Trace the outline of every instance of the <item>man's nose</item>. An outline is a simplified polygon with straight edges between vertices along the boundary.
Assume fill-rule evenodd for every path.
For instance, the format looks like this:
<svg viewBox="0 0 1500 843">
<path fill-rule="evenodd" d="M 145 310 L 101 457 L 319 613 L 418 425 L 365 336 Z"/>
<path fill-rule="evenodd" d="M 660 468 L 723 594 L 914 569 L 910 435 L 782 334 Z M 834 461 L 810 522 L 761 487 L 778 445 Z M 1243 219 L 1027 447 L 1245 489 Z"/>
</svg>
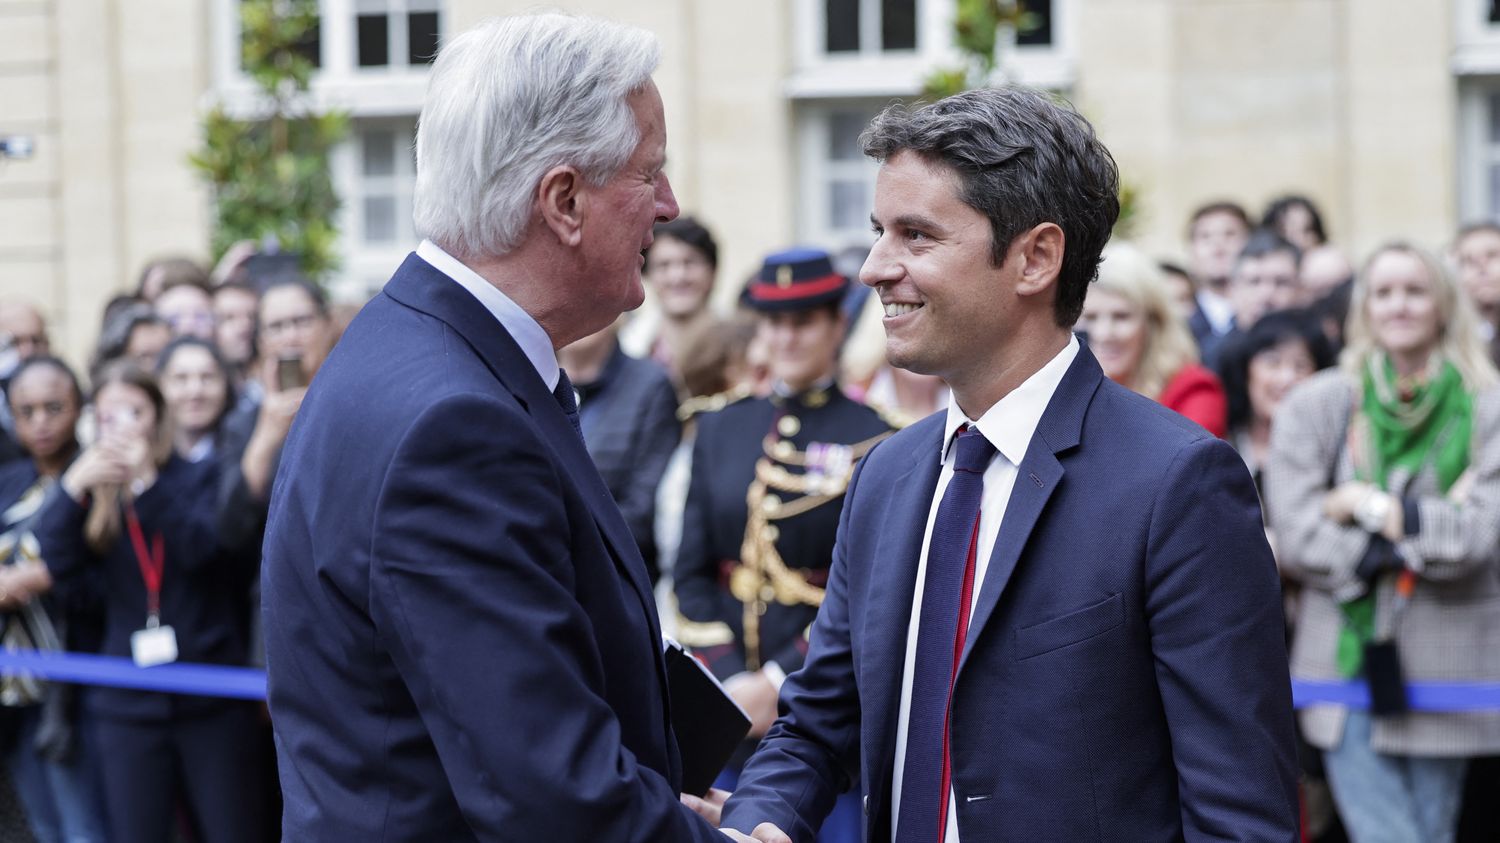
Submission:
<svg viewBox="0 0 1500 843">
<path fill-rule="evenodd" d="M 678 217 L 681 212 L 666 173 L 662 173 L 659 187 L 657 191 L 656 202 L 657 222 L 663 223 L 668 222 Z"/>
<path fill-rule="evenodd" d="M 859 281 L 867 286 L 874 287 L 884 281 L 896 280 L 900 275 L 899 264 L 888 256 L 888 248 L 884 246 L 885 239 L 883 235 L 872 248 L 859 272 Z"/>
</svg>

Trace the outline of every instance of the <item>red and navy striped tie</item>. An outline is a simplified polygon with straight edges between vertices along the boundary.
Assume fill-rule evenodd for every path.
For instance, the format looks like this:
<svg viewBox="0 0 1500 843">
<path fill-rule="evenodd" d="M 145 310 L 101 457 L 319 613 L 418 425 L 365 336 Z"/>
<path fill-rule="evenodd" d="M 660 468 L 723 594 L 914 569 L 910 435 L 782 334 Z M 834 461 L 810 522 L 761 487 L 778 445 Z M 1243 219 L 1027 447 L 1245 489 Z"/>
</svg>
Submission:
<svg viewBox="0 0 1500 843">
<path fill-rule="evenodd" d="M 967 633 L 969 609 L 972 602 L 984 473 L 997 451 L 977 429 L 961 427 L 953 445 L 956 452 L 954 472 L 941 501 L 929 545 L 914 666 L 906 749 L 895 843 L 941 843 L 945 835 L 950 788 L 949 723 L 953 683 Z"/>
</svg>

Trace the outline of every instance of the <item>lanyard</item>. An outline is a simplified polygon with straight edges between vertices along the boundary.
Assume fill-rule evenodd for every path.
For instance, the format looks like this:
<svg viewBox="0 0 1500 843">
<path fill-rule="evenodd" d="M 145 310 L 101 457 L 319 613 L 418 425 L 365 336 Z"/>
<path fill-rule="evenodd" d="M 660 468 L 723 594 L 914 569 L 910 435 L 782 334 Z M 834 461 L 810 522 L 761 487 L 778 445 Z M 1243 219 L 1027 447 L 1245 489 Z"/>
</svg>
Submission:
<svg viewBox="0 0 1500 843">
<path fill-rule="evenodd" d="M 132 504 L 126 504 L 125 514 L 133 548 L 147 593 L 148 627 L 156 627 L 159 623 L 161 586 L 164 569 L 164 548 L 162 536 L 159 532 L 153 535 L 151 548 L 148 553 L 143 529 Z"/>
</svg>

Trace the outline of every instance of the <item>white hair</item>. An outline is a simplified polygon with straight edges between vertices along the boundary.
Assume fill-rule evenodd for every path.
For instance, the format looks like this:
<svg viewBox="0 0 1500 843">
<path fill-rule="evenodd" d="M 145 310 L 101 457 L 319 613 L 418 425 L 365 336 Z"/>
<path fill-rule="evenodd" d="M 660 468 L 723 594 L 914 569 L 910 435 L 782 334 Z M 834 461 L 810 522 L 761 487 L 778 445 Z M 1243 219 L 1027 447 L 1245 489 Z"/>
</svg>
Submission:
<svg viewBox="0 0 1500 843">
<path fill-rule="evenodd" d="M 636 118 L 625 98 L 646 86 L 661 57 L 657 38 L 644 30 L 592 18 L 550 13 L 487 20 L 442 46 L 433 68 L 416 138 L 417 172 L 414 197 L 415 231 L 457 257 L 495 257 L 515 249 L 525 232 L 536 187 L 547 170 L 563 164 L 575 166 L 589 183 L 602 186 L 626 163 L 640 140 Z"/>
</svg>

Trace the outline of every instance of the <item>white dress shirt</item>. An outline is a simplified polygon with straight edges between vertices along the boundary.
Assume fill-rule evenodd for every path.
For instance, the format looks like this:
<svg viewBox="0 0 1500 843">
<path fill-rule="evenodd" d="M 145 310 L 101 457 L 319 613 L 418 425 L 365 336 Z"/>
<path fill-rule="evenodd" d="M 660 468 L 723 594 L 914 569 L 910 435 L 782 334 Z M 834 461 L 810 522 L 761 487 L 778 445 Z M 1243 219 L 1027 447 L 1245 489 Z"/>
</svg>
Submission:
<svg viewBox="0 0 1500 843">
<path fill-rule="evenodd" d="M 496 287 L 431 241 L 424 239 L 416 250 L 416 255 L 460 285 L 477 299 L 500 323 L 520 347 L 550 391 L 555 390 L 560 378 L 560 368 L 551 339 L 535 319 Z"/>
<path fill-rule="evenodd" d="M 1221 336 L 1233 329 L 1235 316 L 1233 303 L 1226 297 L 1212 290 L 1205 288 L 1199 290 L 1196 295 L 1197 303 L 1204 314 L 1215 336 Z"/>
<path fill-rule="evenodd" d="M 941 454 L 943 464 L 931 504 L 919 558 L 903 669 L 896 738 L 891 803 L 891 823 L 893 840 L 898 824 L 914 675 L 914 670 L 929 549 L 940 502 L 954 473 L 955 455 L 950 447 L 959 427 L 966 424 L 976 428 L 998 451 L 984 473 L 973 594 L 979 595 L 1018 471 L 1039 422 L 1056 389 L 1080 350 L 1077 338 L 1071 336 L 1066 347 L 1032 376 L 986 411 L 978 421 L 969 420 L 950 395 Z M 950 790 L 945 843 L 959 843 L 955 796 Z M 972 616 L 973 604 L 967 607 Z"/>
</svg>

